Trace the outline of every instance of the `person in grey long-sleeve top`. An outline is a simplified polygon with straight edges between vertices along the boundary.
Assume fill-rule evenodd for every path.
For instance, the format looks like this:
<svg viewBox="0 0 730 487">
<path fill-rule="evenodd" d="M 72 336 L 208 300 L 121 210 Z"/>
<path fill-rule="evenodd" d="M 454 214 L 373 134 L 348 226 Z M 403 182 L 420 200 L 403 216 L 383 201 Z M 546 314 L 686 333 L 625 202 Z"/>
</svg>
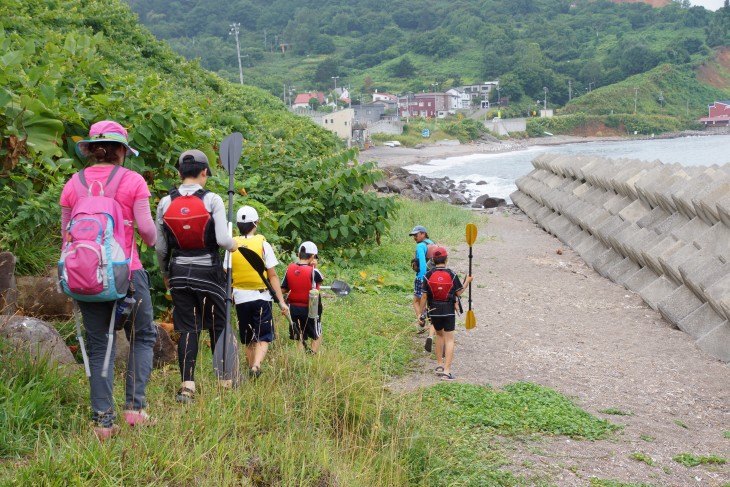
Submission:
<svg viewBox="0 0 730 487">
<path fill-rule="evenodd" d="M 195 390 L 194 373 L 198 351 L 199 335 L 205 329 L 209 330 L 212 348 L 224 330 L 227 292 L 225 288 L 226 278 L 221 264 L 220 249 L 236 251 L 237 245 L 229 234 L 225 206 L 220 196 L 204 189 L 207 179 L 211 174 L 207 156 L 200 150 L 189 150 L 180 155 L 178 163 L 182 184 L 163 197 L 158 205 L 156 218 L 157 240 L 155 247 L 158 261 L 165 283 L 171 294 L 173 303 L 173 322 L 175 330 L 179 332 L 178 355 L 182 384 L 176 395 L 176 400 L 181 403 L 193 402 Z"/>
</svg>

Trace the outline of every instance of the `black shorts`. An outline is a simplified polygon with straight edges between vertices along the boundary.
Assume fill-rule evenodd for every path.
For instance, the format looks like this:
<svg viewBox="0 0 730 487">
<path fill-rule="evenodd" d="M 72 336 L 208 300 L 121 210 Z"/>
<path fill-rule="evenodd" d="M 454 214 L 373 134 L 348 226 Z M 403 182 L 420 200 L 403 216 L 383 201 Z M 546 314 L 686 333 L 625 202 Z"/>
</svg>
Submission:
<svg viewBox="0 0 730 487">
<path fill-rule="evenodd" d="M 439 331 L 452 332 L 455 330 L 455 315 L 449 316 L 440 316 L 436 317 L 430 316 L 431 322 L 435 330 Z"/>
<path fill-rule="evenodd" d="M 173 263 L 170 269 L 170 292 L 173 302 L 173 324 L 176 331 L 198 333 L 205 329 L 210 330 L 214 329 L 220 331 L 225 328 L 225 319 L 226 309 L 224 288 L 225 284 L 225 276 L 220 266 L 179 265 Z"/>
<path fill-rule="evenodd" d="M 236 305 L 241 342 L 247 345 L 253 342 L 272 342 L 275 337 L 272 312 L 272 302 L 264 300 L 256 300 L 254 301 L 240 303 Z"/>
<path fill-rule="evenodd" d="M 290 309 L 292 323 L 289 328 L 289 333 L 290 339 L 300 341 L 306 341 L 308 338 L 314 340 L 318 339 L 322 335 L 321 322 L 321 316 L 316 320 L 308 317 L 308 309 L 303 307 L 291 306 Z"/>
</svg>

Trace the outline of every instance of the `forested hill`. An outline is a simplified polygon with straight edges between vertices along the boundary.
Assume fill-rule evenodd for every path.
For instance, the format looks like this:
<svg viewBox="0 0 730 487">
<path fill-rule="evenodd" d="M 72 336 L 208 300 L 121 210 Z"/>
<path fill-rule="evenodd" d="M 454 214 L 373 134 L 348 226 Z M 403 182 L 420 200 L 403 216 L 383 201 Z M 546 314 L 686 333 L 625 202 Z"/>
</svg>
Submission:
<svg viewBox="0 0 730 487">
<path fill-rule="evenodd" d="M 549 88 L 551 102 L 562 106 L 572 97 L 612 84 L 667 63 L 691 70 L 710 58 L 714 48 L 729 45 L 730 6 L 714 12 L 679 1 L 658 9 L 643 3 L 615 3 L 604 0 L 590 1 L 562 0 L 375 0 L 367 2 L 352 0 L 211 0 L 204 2 L 177 0 L 127 0 L 152 32 L 188 58 L 199 58 L 202 65 L 236 82 L 239 77 L 235 38 L 229 33 L 231 24 L 240 24 L 240 40 L 244 82 L 264 88 L 282 98 L 283 91 L 332 90 L 334 77 L 350 88 L 355 99 L 376 89 L 392 92 L 438 90 L 469 83 L 500 79 L 502 94 L 514 102 L 542 97 L 544 87 Z"/>
</svg>

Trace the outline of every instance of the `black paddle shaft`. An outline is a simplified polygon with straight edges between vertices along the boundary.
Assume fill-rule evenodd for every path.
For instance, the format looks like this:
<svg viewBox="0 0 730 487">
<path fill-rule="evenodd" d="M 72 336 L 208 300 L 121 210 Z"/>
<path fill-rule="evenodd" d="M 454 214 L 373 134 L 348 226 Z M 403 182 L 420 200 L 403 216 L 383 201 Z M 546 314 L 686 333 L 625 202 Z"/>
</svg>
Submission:
<svg viewBox="0 0 730 487">
<path fill-rule="evenodd" d="M 473 275 L 472 274 L 472 259 L 473 255 L 472 250 L 472 246 L 469 246 L 469 276 Z M 471 285 L 471 282 L 470 282 L 468 288 L 469 286 L 468 305 L 470 311 L 472 307 Z"/>
<path fill-rule="evenodd" d="M 228 216 L 229 228 L 231 228 L 233 220 L 234 173 L 239 162 L 243 146 L 243 138 L 241 133 L 236 132 L 227 136 L 221 141 L 220 152 L 221 162 L 229 176 L 228 199 Z M 230 259 L 227 273 L 226 294 L 226 311 L 225 315 L 226 323 L 226 327 L 230 326 L 231 311 L 233 298 L 232 293 L 232 273 L 230 269 Z M 227 370 L 226 344 L 228 333 L 224 332 L 223 337 L 223 373 L 225 377 Z M 229 255 L 229 259 L 233 256 Z"/>
</svg>

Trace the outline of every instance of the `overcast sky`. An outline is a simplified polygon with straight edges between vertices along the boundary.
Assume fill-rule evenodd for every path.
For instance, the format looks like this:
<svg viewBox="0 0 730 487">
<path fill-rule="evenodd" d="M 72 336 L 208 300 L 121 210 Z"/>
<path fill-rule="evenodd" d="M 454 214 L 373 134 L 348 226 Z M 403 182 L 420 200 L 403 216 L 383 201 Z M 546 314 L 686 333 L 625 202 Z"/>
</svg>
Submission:
<svg viewBox="0 0 730 487">
<path fill-rule="evenodd" d="M 702 6 L 709 10 L 716 10 L 722 7 L 724 3 L 724 0 L 691 0 L 692 5 Z"/>
</svg>

